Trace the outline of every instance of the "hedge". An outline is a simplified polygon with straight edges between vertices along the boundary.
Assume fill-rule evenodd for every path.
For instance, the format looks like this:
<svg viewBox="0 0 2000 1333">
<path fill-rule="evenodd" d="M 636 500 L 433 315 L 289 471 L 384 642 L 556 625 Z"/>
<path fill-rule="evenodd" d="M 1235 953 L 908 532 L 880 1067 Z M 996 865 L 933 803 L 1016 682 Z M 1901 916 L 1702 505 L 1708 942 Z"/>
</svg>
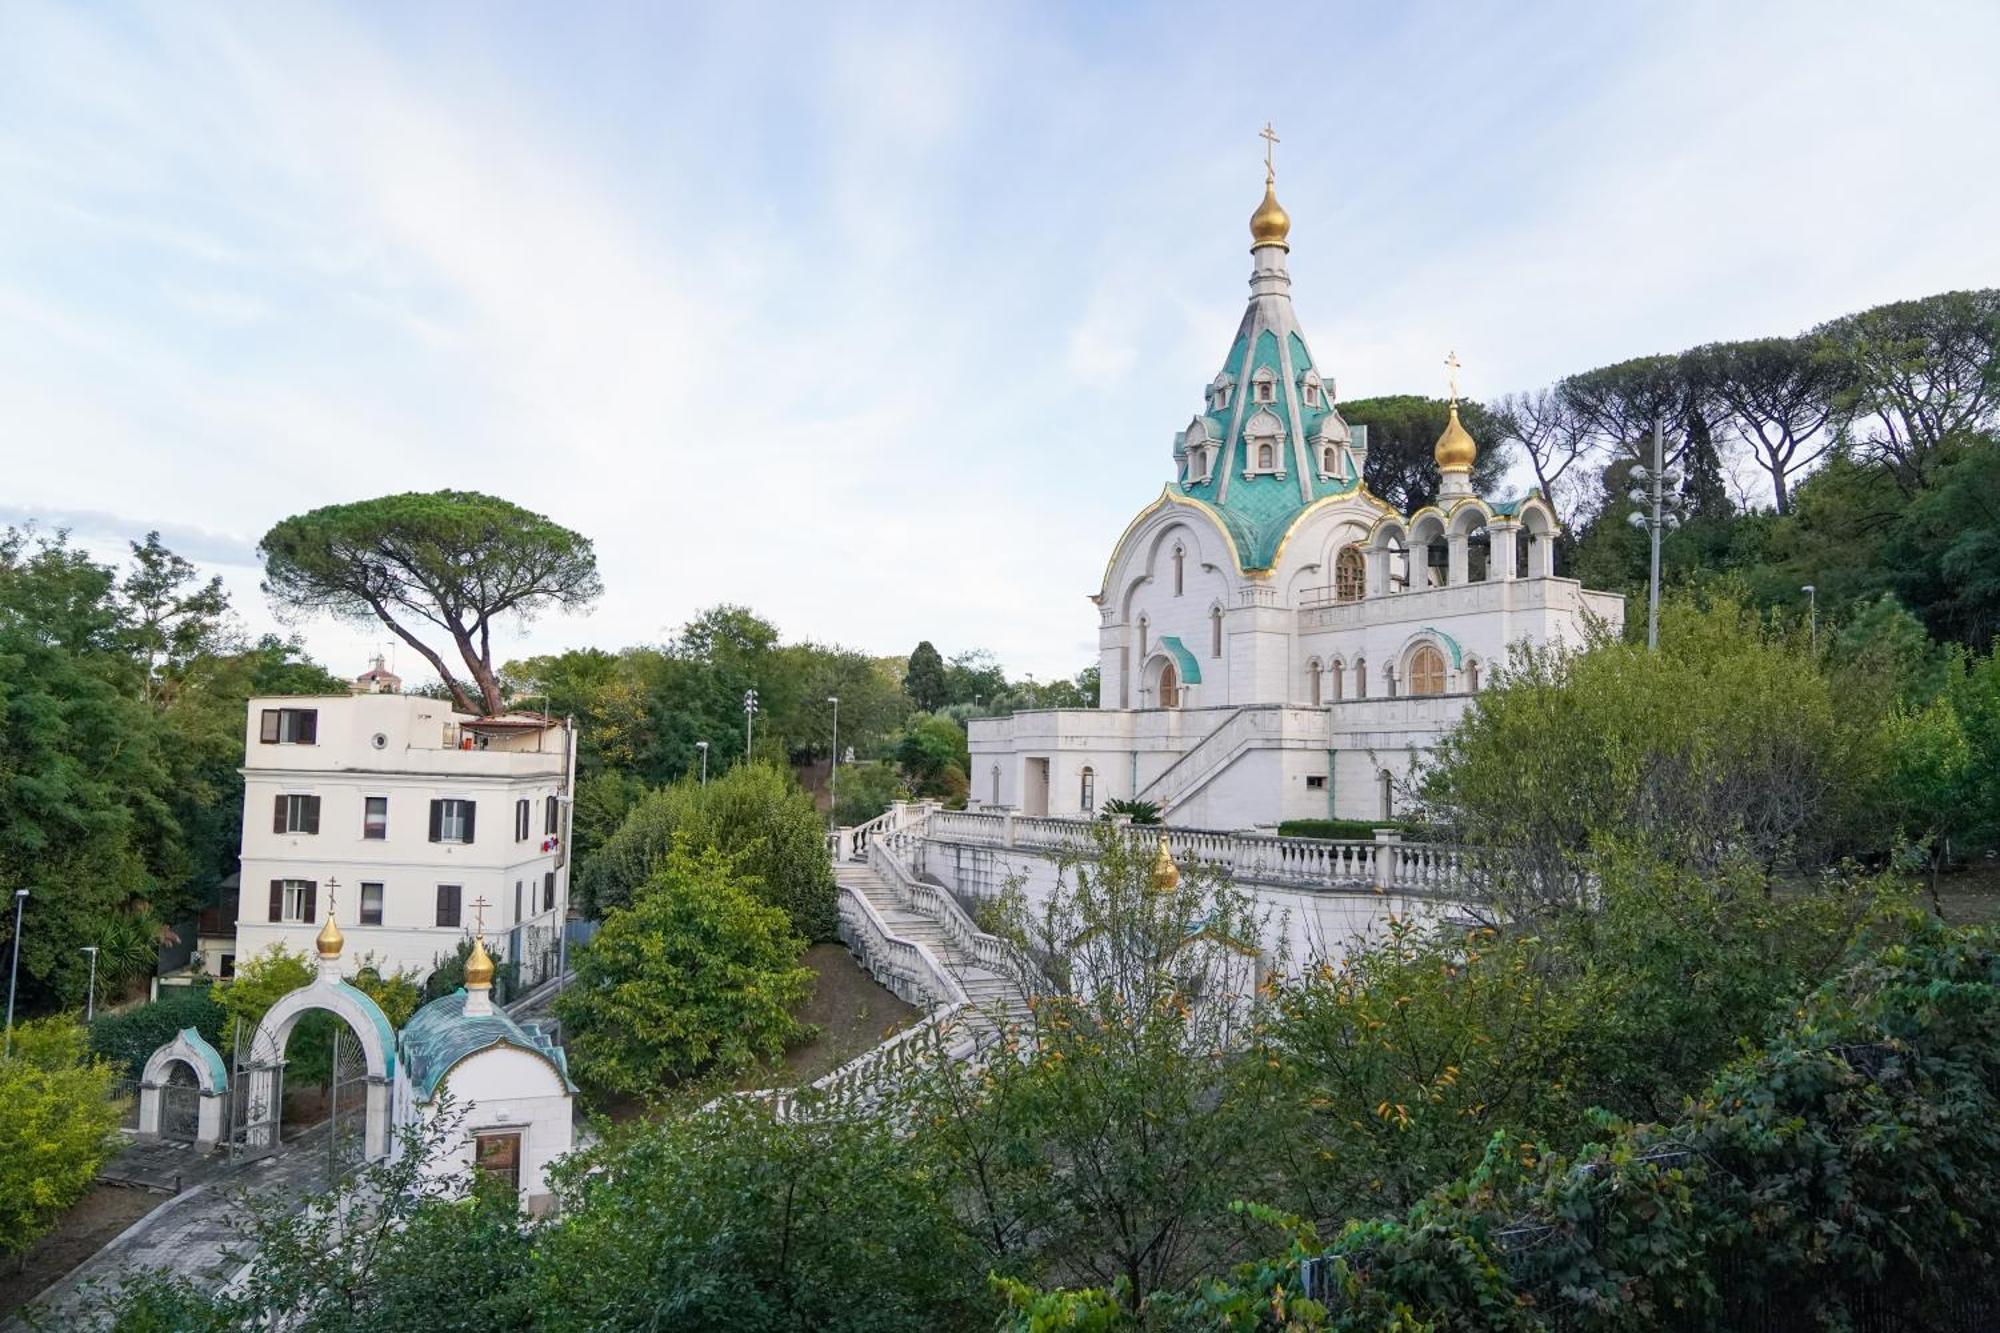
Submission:
<svg viewBox="0 0 2000 1333">
<path fill-rule="evenodd" d="M 184 1028 L 193 1027 L 218 1050 L 226 1050 L 225 1012 L 215 1000 L 207 983 L 185 987 L 163 988 L 159 999 L 128 1012 L 100 1016 L 91 1023 L 89 1033 L 90 1050 L 120 1066 L 120 1075 L 137 1082 L 150 1055 Z"/>
<path fill-rule="evenodd" d="M 1329 840 L 1372 841 L 1376 830 L 1382 828 L 1394 829 L 1406 841 L 1428 841 L 1428 833 L 1424 826 L 1407 821 L 1392 820 L 1314 819 L 1298 819 L 1281 822 L 1278 827 L 1278 836 Z"/>
</svg>

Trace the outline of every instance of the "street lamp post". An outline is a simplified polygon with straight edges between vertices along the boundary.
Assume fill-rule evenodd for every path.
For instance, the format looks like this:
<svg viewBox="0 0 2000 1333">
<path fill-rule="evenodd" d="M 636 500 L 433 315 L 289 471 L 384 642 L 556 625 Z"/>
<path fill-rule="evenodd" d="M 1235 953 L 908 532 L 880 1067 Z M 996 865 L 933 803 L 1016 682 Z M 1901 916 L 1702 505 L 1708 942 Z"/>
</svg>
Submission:
<svg viewBox="0 0 2000 1333">
<path fill-rule="evenodd" d="M 19 948 L 21 935 L 23 906 L 30 890 L 22 888 L 15 891 L 15 916 L 5 1032 L 4 1055 L 11 1058 L 11 1035 L 14 1017 L 16 985 L 18 974 Z"/>
<path fill-rule="evenodd" d="M 1667 470 L 1665 464 L 1663 422 L 1656 417 L 1653 432 L 1653 455 L 1651 468 L 1635 467 L 1631 478 L 1641 483 L 1630 492 L 1630 498 L 1644 508 L 1629 515 L 1629 520 L 1634 526 L 1647 528 L 1650 538 L 1650 560 L 1647 643 L 1649 651 L 1657 651 L 1661 564 L 1661 544 L 1663 531 L 1679 524 L 1679 516 L 1669 510 L 1667 488 L 1680 482 L 1679 472 Z"/>
<path fill-rule="evenodd" d="M 757 691 L 753 688 L 745 690 L 743 705 L 745 716 L 746 739 L 745 744 L 745 763 L 749 762 L 751 756 L 753 733 L 753 718 L 758 709 Z"/>
<path fill-rule="evenodd" d="M 828 696 L 827 701 L 832 707 L 832 761 L 829 778 L 829 812 L 831 820 L 837 820 L 837 777 L 840 758 L 838 736 L 838 718 L 839 700 L 837 696 Z"/>
<path fill-rule="evenodd" d="M 700 783 L 705 786 L 708 773 L 708 758 L 710 743 L 705 740 L 696 742 L 696 747 L 700 753 Z"/>
<path fill-rule="evenodd" d="M 83 946 L 80 950 L 88 955 L 90 960 L 86 1012 L 86 1024 L 94 1020 L 95 975 L 97 968 L 99 950 L 98 946 Z"/>
<path fill-rule="evenodd" d="M 1816 585 L 1803 585 L 1802 590 L 1808 595 L 1809 603 L 1809 618 L 1812 652 L 1817 658 Z"/>
</svg>

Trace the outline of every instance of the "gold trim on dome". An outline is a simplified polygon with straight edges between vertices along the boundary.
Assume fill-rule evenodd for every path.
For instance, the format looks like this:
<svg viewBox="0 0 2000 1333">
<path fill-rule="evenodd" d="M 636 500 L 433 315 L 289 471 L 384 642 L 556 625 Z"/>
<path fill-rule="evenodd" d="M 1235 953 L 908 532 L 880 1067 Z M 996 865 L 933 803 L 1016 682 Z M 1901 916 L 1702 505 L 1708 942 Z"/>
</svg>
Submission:
<svg viewBox="0 0 2000 1333">
<path fill-rule="evenodd" d="M 1240 552 L 1226 524 L 1214 507 L 1194 497 L 1182 495 L 1175 490 L 1175 483 L 1167 483 L 1162 493 L 1135 515 L 1115 543 L 1100 582 L 1100 592 L 1095 596 L 1099 604 L 1112 592 L 1110 581 L 1129 539 L 1142 523 L 1170 503 L 1194 509 L 1207 516 L 1227 545 L 1232 559 L 1239 571 L 1250 577 L 1257 577 L 1257 571 L 1245 570 Z"/>
</svg>

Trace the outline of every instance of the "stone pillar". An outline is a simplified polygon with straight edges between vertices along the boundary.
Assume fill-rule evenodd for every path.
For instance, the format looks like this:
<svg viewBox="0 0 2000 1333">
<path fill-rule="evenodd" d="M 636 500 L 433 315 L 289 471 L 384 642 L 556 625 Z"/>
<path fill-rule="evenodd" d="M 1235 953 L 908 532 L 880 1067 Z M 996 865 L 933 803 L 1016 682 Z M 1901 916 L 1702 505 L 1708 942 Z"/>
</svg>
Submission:
<svg viewBox="0 0 2000 1333">
<path fill-rule="evenodd" d="M 383 1160 L 388 1156 L 390 1145 L 390 1085 L 388 1080 L 371 1076 L 367 1083 L 364 1158 L 369 1161 Z"/>
<path fill-rule="evenodd" d="M 1469 582 L 1469 536 L 1462 532 L 1453 532 L 1447 538 L 1448 569 L 1447 580 L 1450 586 L 1460 586 Z"/>
<path fill-rule="evenodd" d="M 1387 892 L 1394 889 L 1401 836 L 1399 830 L 1384 828 L 1373 829 L 1373 834 L 1376 845 L 1374 852 L 1374 886 L 1378 891 Z"/>
<path fill-rule="evenodd" d="M 221 1141 L 223 1130 L 225 1092 L 204 1092 L 200 1100 L 198 1124 L 196 1141 L 198 1145 L 212 1147 Z"/>
<path fill-rule="evenodd" d="M 1538 534 L 1530 530 L 1529 565 L 1529 577 L 1544 578 L 1553 576 L 1554 543 L 1551 534 Z"/>
<path fill-rule="evenodd" d="M 1386 548 L 1371 548 L 1365 551 L 1366 569 L 1366 592 L 1368 596 L 1381 596 L 1389 594 L 1391 552 Z"/>
<path fill-rule="evenodd" d="M 1520 531 L 1519 523 L 1497 523 L 1489 524 L 1490 545 L 1488 579 L 1494 578 L 1497 567 L 1499 580 L 1512 580 L 1516 578 L 1517 538 Z"/>
</svg>

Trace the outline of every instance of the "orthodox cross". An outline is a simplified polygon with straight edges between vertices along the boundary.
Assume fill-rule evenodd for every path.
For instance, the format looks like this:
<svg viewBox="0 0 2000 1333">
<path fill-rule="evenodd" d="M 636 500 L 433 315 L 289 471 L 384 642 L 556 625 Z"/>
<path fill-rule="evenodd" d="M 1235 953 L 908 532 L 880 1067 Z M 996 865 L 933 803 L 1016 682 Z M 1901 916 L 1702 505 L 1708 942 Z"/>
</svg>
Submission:
<svg viewBox="0 0 2000 1333">
<path fill-rule="evenodd" d="M 1274 170 L 1273 151 L 1275 146 L 1279 141 L 1279 137 L 1275 133 L 1272 125 L 1268 120 L 1266 125 L 1259 133 L 1259 137 L 1267 142 L 1266 155 L 1267 178 L 1274 179 Z"/>
<path fill-rule="evenodd" d="M 482 895 L 471 903 L 475 913 L 475 934 L 483 940 L 483 912 L 488 902 Z"/>
<path fill-rule="evenodd" d="M 1458 372 L 1461 364 L 1453 349 L 1448 355 L 1444 363 L 1448 369 L 1450 396 L 1451 403 L 1455 405 L 1459 395 L 1458 380 Z"/>
<path fill-rule="evenodd" d="M 337 891 L 339 884 L 337 878 L 330 877 L 326 882 L 328 893 L 328 909 L 327 920 L 334 919 Z"/>
</svg>

